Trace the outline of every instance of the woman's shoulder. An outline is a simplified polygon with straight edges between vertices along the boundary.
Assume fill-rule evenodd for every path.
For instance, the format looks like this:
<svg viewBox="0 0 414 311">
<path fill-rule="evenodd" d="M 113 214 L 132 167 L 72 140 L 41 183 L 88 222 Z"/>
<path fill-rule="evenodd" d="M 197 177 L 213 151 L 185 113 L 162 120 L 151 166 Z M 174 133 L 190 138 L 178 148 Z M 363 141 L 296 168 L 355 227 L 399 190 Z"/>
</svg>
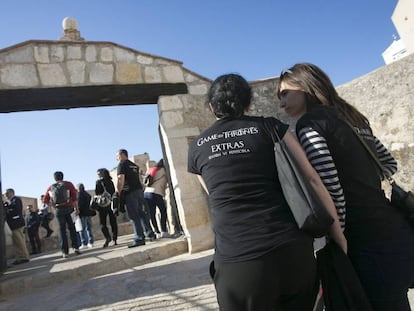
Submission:
<svg viewBox="0 0 414 311">
<path fill-rule="evenodd" d="M 309 127 L 326 128 L 333 125 L 338 125 L 340 122 L 339 116 L 336 110 L 332 108 L 328 107 L 319 107 L 321 108 L 314 109 L 306 113 L 297 121 L 296 126 L 299 129 L 305 127 Z"/>
</svg>

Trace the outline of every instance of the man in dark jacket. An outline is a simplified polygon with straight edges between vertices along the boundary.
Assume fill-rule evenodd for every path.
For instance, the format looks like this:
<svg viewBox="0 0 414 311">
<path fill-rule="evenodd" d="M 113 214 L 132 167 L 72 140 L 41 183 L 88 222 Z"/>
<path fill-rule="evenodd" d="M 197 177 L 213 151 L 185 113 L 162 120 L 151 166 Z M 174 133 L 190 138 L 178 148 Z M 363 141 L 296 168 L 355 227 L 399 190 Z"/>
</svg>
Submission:
<svg viewBox="0 0 414 311">
<path fill-rule="evenodd" d="M 6 212 L 6 221 L 12 232 L 12 239 L 15 251 L 15 261 L 12 263 L 15 265 L 21 264 L 29 261 L 29 253 L 26 246 L 24 233 L 25 221 L 23 215 L 23 210 L 22 201 L 19 197 L 15 196 L 14 189 L 8 188 L 5 193 L 7 200 L 4 205 Z"/>
<path fill-rule="evenodd" d="M 80 245 L 79 249 L 82 249 L 86 247 L 91 248 L 93 247 L 94 239 L 92 229 L 92 216 L 96 215 L 96 212 L 90 208 L 91 199 L 91 195 L 85 190 L 84 186 L 81 182 L 78 186 L 78 199 L 79 215 L 81 220 L 82 226 L 82 231 L 78 232 L 80 240 L 81 245 Z"/>
</svg>

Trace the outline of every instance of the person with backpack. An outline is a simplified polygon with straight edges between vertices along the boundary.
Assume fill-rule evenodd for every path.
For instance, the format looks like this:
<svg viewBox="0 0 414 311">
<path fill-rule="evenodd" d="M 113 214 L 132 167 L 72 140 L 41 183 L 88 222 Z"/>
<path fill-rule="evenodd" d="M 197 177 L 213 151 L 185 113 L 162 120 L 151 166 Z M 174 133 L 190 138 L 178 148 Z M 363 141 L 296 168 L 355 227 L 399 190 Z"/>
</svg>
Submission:
<svg viewBox="0 0 414 311">
<path fill-rule="evenodd" d="M 55 210 L 55 216 L 57 220 L 59 235 L 59 240 L 61 247 L 62 255 L 63 259 L 68 257 L 69 251 L 68 239 L 66 233 L 66 228 L 68 228 L 70 235 L 73 250 L 76 255 L 80 255 L 79 245 L 79 241 L 71 215 L 74 210 L 77 216 L 79 213 L 79 209 L 77 203 L 77 192 L 74 186 L 71 182 L 63 180 L 63 172 L 57 170 L 54 174 L 54 178 L 56 182 L 48 187 L 44 196 L 43 203 L 47 204 L 51 203 Z"/>
</svg>

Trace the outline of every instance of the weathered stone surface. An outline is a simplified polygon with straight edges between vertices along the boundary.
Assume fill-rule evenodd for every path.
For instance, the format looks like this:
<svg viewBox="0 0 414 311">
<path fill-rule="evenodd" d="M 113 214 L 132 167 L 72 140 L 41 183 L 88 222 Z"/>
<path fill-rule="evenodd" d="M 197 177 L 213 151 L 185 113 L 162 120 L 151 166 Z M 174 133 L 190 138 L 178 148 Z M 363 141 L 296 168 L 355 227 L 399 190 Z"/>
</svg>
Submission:
<svg viewBox="0 0 414 311">
<path fill-rule="evenodd" d="M 114 69 L 112 64 L 94 63 L 92 63 L 90 68 L 90 72 L 89 81 L 92 83 L 109 83 L 113 81 Z"/>
<path fill-rule="evenodd" d="M 100 60 L 104 62 L 112 62 L 114 58 L 114 54 L 112 48 L 108 47 L 102 47 L 101 49 Z"/>
<path fill-rule="evenodd" d="M 63 62 L 64 58 L 64 50 L 62 46 L 56 45 L 51 45 L 50 48 L 50 58 L 51 62 Z"/>
<path fill-rule="evenodd" d="M 71 84 L 81 84 L 85 83 L 86 74 L 85 71 L 85 66 L 86 68 L 85 62 L 81 61 L 68 61 L 67 64 L 67 68 L 69 76 L 69 80 Z"/>
<path fill-rule="evenodd" d="M 77 60 L 82 58 L 82 53 L 81 46 L 79 45 L 69 45 L 67 48 L 67 59 L 70 60 Z"/>
<path fill-rule="evenodd" d="M 162 82 L 161 69 L 157 67 L 153 66 L 149 66 L 151 67 L 145 67 L 145 70 L 144 79 L 146 83 L 158 83 Z"/>
<path fill-rule="evenodd" d="M 144 82 L 143 81 L 141 73 L 141 67 L 139 64 L 135 63 L 123 62 L 119 62 L 116 66 L 116 80 L 120 83 L 125 83 L 127 84 Z"/>
<path fill-rule="evenodd" d="M 196 85 L 190 85 L 189 88 L 189 93 L 192 95 L 202 95 L 207 94 L 209 86 L 205 84 L 198 84 Z"/>
<path fill-rule="evenodd" d="M 182 115 L 183 113 L 184 112 L 170 111 L 166 111 L 161 115 L 161 119 L 166 128 L 172 128 L 177 126 L 182 125 L 184 120 Z"/>
<path fill-rule="evenodd" d="M 183 105 L 180 98 L 176 96 L 168 96 L 166 97 L 161 97 L 159 100 L 159 107 L 160 111 L 164 111 L 182 109 L 183 107 Z"/>
<path fill-rule="evenodd" d="M 30 64 L 23 65 L 21 64 L 10 64 L 0 67 L 0 81 L 1 82 L 0 89 L 8 88 L 8 87 L 12 88 L 17 87 L 34 87 L 39 85 L 39 81 L 36 73 L 36 69 L 34 65 Z"/>
<path fill-rule="evenodd" d="M 13 53 L 10 53 L 6 54 L 5 58 L 5 62 L 10 63 L 17 63 L 15 64 L 24 63 L 32 63 L 34 60 L 33 46 L 29 45 L 17 48 Z"/>
<path fill-rule="evenodd" d="M 93 46 L 87 46 L 85 50 L 85 58 L 86 62 L 96 62 L 97 60 L 97 49 L 96 47 L 92 45 Z"/>
<path fill-rule="evenodd" d="M 35 61 L 39 63 L 48 63 L 50 62 L 49 57 L 49 50 L 48 46 L 44 45 L 46 46 L 35 46 L 34 49 L 34 53 Z"/>
<path fill-rule="evenodd" d="M 42 85 L 47 87 L 50 86 L 62 86 L 67 84 L 67 81 L 63 70 L 60 64 L 39 64 L 38 67 L 39 74 L 40 80 Z"/>
<path fill-rule="evenodd" d="M 162 68 L 163 70 L 164 76 L 166 80 L 166 82 L 175 83 L 180 82 L 184 82 L 184 78 L 182 68 L 178 66 L 166 66 Z"/>
<path fill-rule="evenodd" d="M 134 53 L 131 51 L 116 47 L 114 48 L 115 62 L 134 62 L 136 61 L 136 57 Z"/>
<path fill-rule="evenodd" d="M 137 62 L 144 65 L 149 65 L 153 64 L 153 58 L 151 57 L 146 56 L 142 55 L 138 55 L 137 58 Z"/>
</svg>

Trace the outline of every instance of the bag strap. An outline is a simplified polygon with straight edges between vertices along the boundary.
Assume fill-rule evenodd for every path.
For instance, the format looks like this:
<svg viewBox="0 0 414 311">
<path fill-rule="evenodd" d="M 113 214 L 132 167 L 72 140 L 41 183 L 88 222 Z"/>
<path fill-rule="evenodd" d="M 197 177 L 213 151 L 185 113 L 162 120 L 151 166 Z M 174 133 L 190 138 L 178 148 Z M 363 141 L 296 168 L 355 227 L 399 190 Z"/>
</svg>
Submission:
<svg viewBox="0 0 414 311">
<path fill-rule="evenodd" d="M 387 179 L 391 186 L 394 182 L 394 179 L 390 176 L 388 176 L 384 173 L 385 171 L 383 166 L 376 155 L 374 153 L 367 144 L 364 139 L 360 136 L 358 132 L 352 124 L 346 120 L 342 119 L 352 130 L 355 135 L 364 148 L 374 161 L 374 162 L 381 173 L 381 175 Z"/>
<path fill-rule="evenodd" d="M 281 138 L 280 138 L 276 128 L 270 123 L 267 119 L 263 118 L 263 122 L 265 129 L 271 137 L 274 143 L 274 144 L 279 143 L 281 142 Z"/>
<path fill-rule="evenodd" d="M 164 174 L 162 175 L 158 178 L 153 180 L 152 184 L 153 184 L 157 181 L 164 177 L 166 175 Z"/>
<path fill-rule="evenodd" d="M 104 192 L 107 192 L 106 188 L 102 180 L 101 179 L 101 184 L 104 190 Z"/>
</svg>

